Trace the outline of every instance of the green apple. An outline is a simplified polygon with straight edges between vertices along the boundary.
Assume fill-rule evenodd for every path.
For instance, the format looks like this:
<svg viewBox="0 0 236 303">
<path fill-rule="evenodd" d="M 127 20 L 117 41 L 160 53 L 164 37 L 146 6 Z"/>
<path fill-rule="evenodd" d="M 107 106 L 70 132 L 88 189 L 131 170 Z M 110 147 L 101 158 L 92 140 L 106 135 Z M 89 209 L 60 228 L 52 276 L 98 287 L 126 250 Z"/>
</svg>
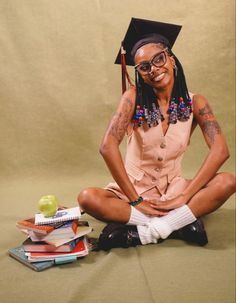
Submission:
<svg viewBox="0 0 236 303">
<path fill-rule="evenodd" d="M 41 213 L 46 217 L 51 217 L 55 215 L 58 209 L 58 205 L 59 205 L 57 198 L 53 195 L 46 195 L 41 197 L 38 203 L 38 207 Z"/>
</svg>

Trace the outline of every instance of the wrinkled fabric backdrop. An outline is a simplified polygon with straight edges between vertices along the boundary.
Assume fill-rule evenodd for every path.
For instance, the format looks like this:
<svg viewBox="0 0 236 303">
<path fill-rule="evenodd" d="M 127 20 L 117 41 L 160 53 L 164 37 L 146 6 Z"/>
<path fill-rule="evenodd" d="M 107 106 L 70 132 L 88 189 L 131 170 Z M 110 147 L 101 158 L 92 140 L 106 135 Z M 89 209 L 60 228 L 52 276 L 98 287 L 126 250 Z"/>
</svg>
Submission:
<svg viewBox="0 0 236 303">
<path fill-rule="evenodd" d="M 125 1 L 109 0 L 0 0 L 0 179 L 1 209 L 1 261 L 3 302 L 29 302 L 36 298 L 36 302 L 56 302 L 77 302 L 78 285 L 68 277 L 86 277 L 85 285 L 89 288 L 84 302 L 176 302 L 231 302 L 234 289 L 233 259 L 231 227 L 234 221 L 232 211 L 226 219 L 217 215 L 207 224 L 213 245 L 217 245 L 217 251 L 208 251 L 208 255 L 200 253 L 195 263 L 203 265 L 202 260 L 207 260 L 203 270 L 212 262 L 213 272 L 208 269 L 209 279 L 202 282 L 202 275 L 195 276 L 196 289 L 191 283 L 195 299 L 187 297 L 179 283 L 177 293 L 173 296 L 168 292 L 168 298 L 164 284 L 157 292 L 154 281 L 159 281 L 155 273 L 145 276 L 149 286 L 142 292 L 143 296 L 138 292 L 143 288 L 138 284 L 136 289 L 131 281 L 136 274 L 129 275 L 121 265 L 125 260 L 124 252 L 115 254 L 116 258 L 112 259 L 112 254 L 99 254 L 90 261 L 84 261 L 82 268 L 63 267 L 67 282 L 74 287 L 71 297 L 66 291 L 62 293 L 65 278 L 59 282 L 59 268 L 50 269 L 44 276 L 48 284 L 54 279 L 55 284 L 59 285 L 56 299 L 52 291 L 45 292 L 34 286 L 41 281 L 38 275 L 9 259 L 6 255 L 7 249 L 19 245 L 25 239 L 15 227 L 15 221 L 31 216 L 36 212 L 37 202 L 41 195 L 56 194 L 60 201 L 68 206 L 76 206 L 76 196 L 81 189 L 88 186 L 105 186 L 111 177 L 98 151 L 100 142 L 121 95 L 121 85 L 120 66 L 113 64 L 130 21 L 131 17 L 155 20 L 183 25 L 182 29 L 173 49 L 183 66 L 190 92 L 203 94 L 209 101 L 227 139 L 231 156 L 222 169 L 234 173 L 235 135 L 235 101 L 234 88 L 235 78 L 234 17 L 235 5 L 233 0 L 216 1 L 212 0 L 177 0 L 129 0 Z M 89 263 L 99 266 L 100 257 L 106 270 L 114 264 L 123 269 L 119 280 L 110 275 L 109 282 L 102 276 L 109 285 L 110 293 L 115 295 L 123 287 L 122 276 L 129 280 L 126 301 L 120 294 L 110 301 L 109 295 L 105 297 L 99 289 L 91 289 L 91 284 L 95 285 L 98 277 L 91 278 L 93 270 Z M 207 153 L 207 147 L 198 128 L 193 136 L 184 161 L 184 175 L 189 178 L 193 177 Z M 222 243 L 228 237 L 230 249 L 219 253 L 221 249 L 216 232 L 221 232 L 217 222 L 221 223 L 228 231 L 221 236 Z M 175 279 L 172 286 L 178 281 L 190 281 L 186 272 Z M 227 215 L 234 206 L 232 198 L 222 213 Z M 151 272 L 154 263 L 146 264 L 140 274 L 147 269 Z M 153 246 L 138 248 L 140 252 L 154 250 Z M 130 262 L 138 256 L 131 249 L 126 252 L 131 255 Z M 205 293 L 214 295 L 209 301 L 203 301 L 207 298 L 202 293 L 203 288 Z M 18 282 L 7 292 L 8 281 Z M 94 224 L 98 224 L 97 236 L 102 227 L 95 219 Z M 175 275 L 181 272 L 175 263 Z M 166 268 L 161 266 L 160 270 L 163 277 Z M 152 289 L 152 296 L 146 297 L 148 290 Z M 189 269 L 193 264 L 187 255 Z M 182 261 L 181 269 L 185 268 L 186 263 Z M 32 290 L 24 297 L 29 286 Z M 227 284 L 223 288 L 221 278 Z M 122 153 L 126 146 L 122 143 Z M 172 255 L 168 255 L 168 260 L 172 260 Z M 129 69 L 132 79 L 133 70 Z M 118 290 L 113 284 L 118 283 Z M 182 245 L 185 251 L 189 249 Z"/>
</svg>

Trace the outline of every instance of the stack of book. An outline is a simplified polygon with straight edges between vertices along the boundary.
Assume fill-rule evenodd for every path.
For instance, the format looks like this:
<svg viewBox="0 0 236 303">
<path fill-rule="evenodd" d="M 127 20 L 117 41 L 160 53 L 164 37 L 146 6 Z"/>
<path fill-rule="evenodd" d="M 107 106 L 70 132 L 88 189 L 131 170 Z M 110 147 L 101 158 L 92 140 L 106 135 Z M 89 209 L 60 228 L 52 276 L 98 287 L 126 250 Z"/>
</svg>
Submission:
<svg viewBox="0 0 236 303">
<path fill-rule="evenodd" d="M 80 219 L 81 215 L 79 207 L 76 207 L 58 210 L 55 216 L 47 218 L 40 214 L 36 214 L 34 218 L 27 219 L 16 222 L 16 226 L 27 235 L 27 239 L 20 246 L 9 250 L 9 255 L 35 270 L 40 271 L 56 264 L 60 264 L 72 262 L 77 260 L 77 258 L 86 256 L 89 252 L 88 244 L 86 235 L 92 231 L 92 230 L 89 226 L 87 221 L 81 221 Z"/>
</svg>

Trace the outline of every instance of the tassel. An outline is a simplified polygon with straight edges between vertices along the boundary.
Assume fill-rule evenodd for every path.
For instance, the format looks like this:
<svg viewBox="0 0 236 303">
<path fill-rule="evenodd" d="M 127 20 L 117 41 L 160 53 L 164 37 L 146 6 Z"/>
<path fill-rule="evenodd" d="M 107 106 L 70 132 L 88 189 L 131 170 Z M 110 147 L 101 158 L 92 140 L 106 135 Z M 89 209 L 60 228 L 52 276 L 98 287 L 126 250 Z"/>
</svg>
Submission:
<svg viewBox="0 0 236 303">
<path fill-rule="evenodd" d="M 125 60 L 125 53 L 126 53 L 122 45 L 121 48 L 121 68 L 122 84 L 122 95 L 126 90 L 126 76 L 125 71 L 126 67 Z"/>
<path fill-rule="evenodd" d="M 129 86 L 133 86 L 133 85 L 130 79 L 129 75 L 127 71 L 125 56 L 126 52 L 123 46 L 123 42 L 122 41 L 121 48 L 121 66 L 122 82 L 122 95 L 125 92 L 127 88 L 126 87 L 126 78 L 129 84 Z"/>
</svg>

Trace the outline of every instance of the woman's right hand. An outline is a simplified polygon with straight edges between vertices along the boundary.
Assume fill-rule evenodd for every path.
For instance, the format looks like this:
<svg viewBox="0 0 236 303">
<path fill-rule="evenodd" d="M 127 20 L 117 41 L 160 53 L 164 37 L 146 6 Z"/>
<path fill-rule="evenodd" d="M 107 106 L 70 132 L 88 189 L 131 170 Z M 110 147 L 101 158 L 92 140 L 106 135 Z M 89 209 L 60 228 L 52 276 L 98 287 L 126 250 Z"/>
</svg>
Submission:
<svg viewBox="0 0 236 303">
<path fill-rule="evenodd" d="M 168 214 L 168 210 L 159 210 L 155 209 L 152 205 L 155 203 L 149 200 L 144 200 L 144 201 L 134 207 L 144 214 L 150 216 L 157 217 L 155 216 L 160 217 Z"/>
</svg>

